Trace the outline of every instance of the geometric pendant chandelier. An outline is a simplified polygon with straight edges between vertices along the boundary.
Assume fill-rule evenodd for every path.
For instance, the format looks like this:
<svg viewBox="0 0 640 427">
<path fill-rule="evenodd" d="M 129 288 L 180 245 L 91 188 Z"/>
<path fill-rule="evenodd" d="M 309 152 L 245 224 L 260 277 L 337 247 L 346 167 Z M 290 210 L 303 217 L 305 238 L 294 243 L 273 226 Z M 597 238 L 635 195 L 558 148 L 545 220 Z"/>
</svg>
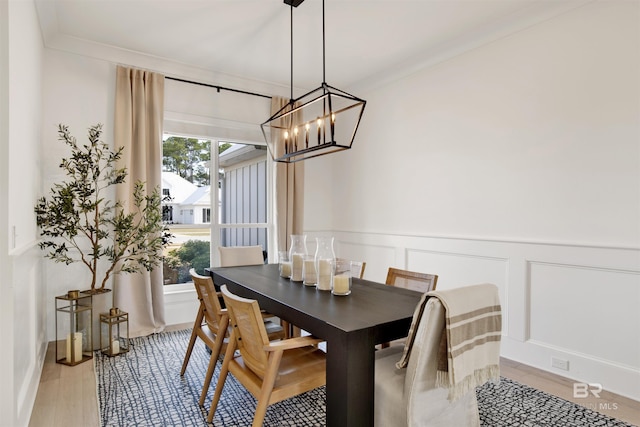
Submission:
<svg viewBox="0 0 640 427">
<path fill-rule="evenodd" d="M 324 0 L 322 0 L 323 48 L 323 81 L 319 87 L 294 100 L 293 97 L 293 9 L 305 0 L 284 0 L 291 8 L 291 97 L 289 102 L 260 126 L 273 160 L 277 162 L 293 163 L 311 158 L 344 150 L 351 148 L 367 101 L 326 84 L 325 47 L 325 27 Z"/>
</svg>

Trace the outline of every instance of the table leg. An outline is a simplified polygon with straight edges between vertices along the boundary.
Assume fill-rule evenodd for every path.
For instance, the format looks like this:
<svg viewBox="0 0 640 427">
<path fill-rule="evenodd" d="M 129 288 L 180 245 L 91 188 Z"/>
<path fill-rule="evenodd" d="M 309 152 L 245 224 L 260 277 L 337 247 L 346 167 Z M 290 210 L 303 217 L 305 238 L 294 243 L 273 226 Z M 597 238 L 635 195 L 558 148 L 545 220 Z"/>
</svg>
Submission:
<svg viewBox="0 0 640 427">
<path fill-rule="evenodd" d="M 327 341 L 327 382 L 326 386 L 327 396 L 327 427 L 344 427 L 373 426 L 374 402 L 374 382 L 375 362 L 373 337 L 366 331 L 357 331 L 347 334 L 343 334 Z"/>
</svg>

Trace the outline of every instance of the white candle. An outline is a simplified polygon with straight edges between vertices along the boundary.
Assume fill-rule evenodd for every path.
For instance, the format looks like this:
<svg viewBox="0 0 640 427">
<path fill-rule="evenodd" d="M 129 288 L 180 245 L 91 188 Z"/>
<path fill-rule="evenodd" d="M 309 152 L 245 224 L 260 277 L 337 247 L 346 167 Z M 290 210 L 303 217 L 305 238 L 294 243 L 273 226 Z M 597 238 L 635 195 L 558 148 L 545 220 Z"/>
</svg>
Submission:
<svg viewBox="0 0 640 427">
<path fill-rule="evenodd" d="M 351 279 L 350 275 L 346 274 L 343 274 L 334 276 L 333 285 L 333 293 L 340 295 L 348 295 L 350 292 L 350 283 Z"/>
<path fill-rule="evenodd" d="M 81 361 L 82 357 L 82 332 L 75 332 L 73 338 L 73 351 L 72 348 L 72 334 L 70 333 L 68 334 L 66 342 L 66 361 L 69 363 L 75 363 Z"/>
<path fill-rule="evenodd" d="M 315 260 L 311 257 L 304 260 L 304 285 L 315 285 L 317 280 L 316 281 L 316 277 Z"/>
<path fill-rule="evenodd" d="M 280 276 L 285 278 L 289 278 L 291 275 L 292 265 L 291 267 L 291 262 L 285 261 L 284 261 L 280 263 Z"/>
<path fill-rule="evenodd" d="M 293 254 L 292 259 L 292 269 L 291 280 L 294 281 L 302 281 L 303 255 L 301 254 Z"/>
<path fill-rule="evenodd" d="M 112 341 L 112 355 L 115 355 L 119 353 L 120 351 L 120 349 L 119 340 L 116 339 Z"/>
<path fill-rule="evenodd" d="M 320 259 L 318 262 L 318 280 L 317 289 L 326 291 L 331 290 L 332 264 L 332 260 L 328 259 Z"/>
</svg>

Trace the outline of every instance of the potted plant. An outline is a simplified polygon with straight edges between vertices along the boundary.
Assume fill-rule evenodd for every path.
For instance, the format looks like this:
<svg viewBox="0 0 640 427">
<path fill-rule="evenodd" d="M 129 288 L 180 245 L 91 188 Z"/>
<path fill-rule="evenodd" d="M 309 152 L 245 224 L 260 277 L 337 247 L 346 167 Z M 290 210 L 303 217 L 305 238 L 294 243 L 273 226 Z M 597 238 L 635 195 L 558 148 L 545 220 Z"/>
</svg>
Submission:
<svg viewBox="0 0 640 427">
<path fill-rule="evenodd" d="M 68 126 L 60 124 L 58 130 L 59 139 L 71 148 L 70 156 L 63 159 L 60 165 L 69 179 L 51 187 L 50 198 L 40 197 L 35 207 L 36 219 L 43 239 L 39 245 L 41 249 L 47 251 L 46 257 L 67 264 L 79 262 L 86 266 L 91 274 L 90 294 L 110 291 L 105 286 L 113 275 L 121 273 L 133 273 L 145 270 L 150 271 L 162 262 L 162 250 L 169 242 L 170 234 L 162 219 L 161 204 L 162 200 L 158 187 L 146 195 L 144 182 L 136 182 L 132 200 L 124 201 L 119 200 L 113 201 L 104 196 L 113 186 L 126 182 L 127 170 L 116 166 L 124 147 L 112 150 L 101 139 L 103 125 L 97 124 L 88 129 L 89 144 L 79 145 L 69 131 Z M 126 214 L 123 208 L 126 203 L 132 204 L 131 212 Z"/>
</svg>

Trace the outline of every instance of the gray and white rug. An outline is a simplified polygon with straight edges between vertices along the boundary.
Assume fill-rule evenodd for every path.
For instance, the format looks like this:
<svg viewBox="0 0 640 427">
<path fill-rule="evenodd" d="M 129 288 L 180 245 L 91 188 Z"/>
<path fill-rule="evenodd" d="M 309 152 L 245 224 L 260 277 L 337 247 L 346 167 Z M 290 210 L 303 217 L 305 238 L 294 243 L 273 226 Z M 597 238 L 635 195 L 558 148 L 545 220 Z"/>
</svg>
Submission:
<svg viewBox="0 0 640 427">
<path fill-rule="evenodd" d="M 130 344 L 131 352 L 110 358 L 96 351 L 94 359 L 101 425 L 105 427 L 146 426 L 207 426 L 205 410 L 197 405 L 209 357 L 201 340 L 197 340 L 190 362 L 184 377 L 179 374 L 190 335 L 190 329 L 131 339 Z M 487 427 L 520 426 L 633 427 L 628 424 L 508 379 L 503 378 L 499 385 L 487 384 L 477 390 L 481 424 Z M 322 387 L 294 398 L 269 406 L 263 426 L 279 427 L 325 426 L 325 389 Z M 255 407 L 255 399 L 230 375 L 223 391 L 223 395 L 213 421 L 214 427 L 250 427 Z M 219 362 L 205 405 L 210 406 L 220 364 Z"/>
</svg>

